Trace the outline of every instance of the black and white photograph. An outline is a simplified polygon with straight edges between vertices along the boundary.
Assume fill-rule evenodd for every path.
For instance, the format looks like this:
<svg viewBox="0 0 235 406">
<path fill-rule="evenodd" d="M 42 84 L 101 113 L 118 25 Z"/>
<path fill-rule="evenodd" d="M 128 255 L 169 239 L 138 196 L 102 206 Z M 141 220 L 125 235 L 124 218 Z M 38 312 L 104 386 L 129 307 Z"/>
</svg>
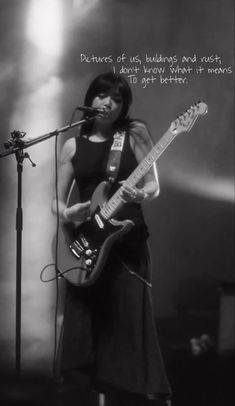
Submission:
<svg viewBox="0 0 235 406">
<path fill-rule="evenodd" d="M 234 1 L 227 0 L 0 0 L 0 318 L 0 401 L 2 406 L 220 406 L 234 404 L 235 350 L 234 200 Z"/>
</svg>

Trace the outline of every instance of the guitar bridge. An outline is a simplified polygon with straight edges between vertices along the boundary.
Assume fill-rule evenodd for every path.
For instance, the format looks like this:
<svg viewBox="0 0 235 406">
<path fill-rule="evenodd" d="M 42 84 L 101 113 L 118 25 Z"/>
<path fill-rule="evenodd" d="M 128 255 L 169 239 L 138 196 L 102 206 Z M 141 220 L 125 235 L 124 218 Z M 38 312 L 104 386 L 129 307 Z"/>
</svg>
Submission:
<svg viewBox="0 0 235 406">
<path fill-rule="evenodd" d="M 70 247 L 69 247 L 74 255 L 79 259 L 80 259 L 80 256 L 77 251 L 73 248 L 72 247 L 71 245 Z"/>
<path fill-rule="evenodd" d="M 80 259 L 81 255 L 82 254 L 84 250 L 83 246 L 78 242 L 80 241 L 74 240 L 69 246 L 69 247 L 75 256 L 79 259 Z"/>
</svg>

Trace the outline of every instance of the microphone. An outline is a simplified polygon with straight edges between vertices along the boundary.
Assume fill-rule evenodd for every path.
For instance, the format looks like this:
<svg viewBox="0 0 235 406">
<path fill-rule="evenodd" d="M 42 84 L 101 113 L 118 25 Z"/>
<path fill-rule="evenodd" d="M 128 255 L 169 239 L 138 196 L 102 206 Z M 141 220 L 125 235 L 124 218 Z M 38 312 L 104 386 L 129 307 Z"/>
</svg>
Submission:
<svg viewBox="0 0 235 406">
<path fill-rule="evenodd" d="M 111 109 L 109 108 L 111 107 L 105 106 L 101 108 L 97 108 L 85 106 L 77 106 L 76 109 L 80 111 L 82 111 L 88 115 L 93 116 L 95 116 L 99 114 L 104 117 L 108 117 L 110 113 Z"/>
</svg>

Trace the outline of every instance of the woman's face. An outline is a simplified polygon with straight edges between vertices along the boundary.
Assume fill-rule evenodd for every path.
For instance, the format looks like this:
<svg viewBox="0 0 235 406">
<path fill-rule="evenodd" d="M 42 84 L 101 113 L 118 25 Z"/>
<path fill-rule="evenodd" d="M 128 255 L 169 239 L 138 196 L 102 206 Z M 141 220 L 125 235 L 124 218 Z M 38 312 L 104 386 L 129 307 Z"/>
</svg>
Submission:
<svg viewBox="0 0 235 406">
<path fill-rule="evenodd" d="M 92 107 L 97 108 L 106 108 L 109 114 L 105 115 L 99 114 L 101 115 L 96 116 L 97 121 L 104 121 L 111 124 L 115 122 L 119 117 L 122 111 L 123 103 L 121 95 L 117 93 L 113 90 L 112 90 L 105 92 L 101 92 L 94 98 L 92 103 Z"/>
</svg>

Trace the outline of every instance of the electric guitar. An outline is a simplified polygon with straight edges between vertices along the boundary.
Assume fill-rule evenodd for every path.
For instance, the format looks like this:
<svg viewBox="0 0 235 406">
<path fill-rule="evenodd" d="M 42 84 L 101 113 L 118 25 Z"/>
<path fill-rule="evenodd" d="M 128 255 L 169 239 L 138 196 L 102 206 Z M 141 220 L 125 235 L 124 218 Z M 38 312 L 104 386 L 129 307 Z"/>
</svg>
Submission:
<svg viewBox="0 0 235 406">
<path fill-rule="evenodd" d="M 112 245 L 132 228 L 135 224 L 130 220 L 118 221 L 114 217 L 123 204 L 120 194 L 120 187 L 110 199 L 108 199 L 110 187 L 110 183 L 105 181 L 100 183 L 94 192 L 91 199 L 91 218 L 77 226 L 72 223 L 66 223 L 61 226 L 62 231 L 59 232 L 58 245 L 58 255 L 57 259 L 59 276 L 62 276 L 73 285 L 86 287 L 94 283 L 101 274 Z M 202 102 L 198 102 L 177 118 L 156 144 L 127 179 L 126 182 L 130 187 L 134 187 L 149 170 L 153 164 L 161 155 L 179 133 L 190 131 L 197 118 L 206 114 L 208 110 L 207 105 Z"/>
</svg>

